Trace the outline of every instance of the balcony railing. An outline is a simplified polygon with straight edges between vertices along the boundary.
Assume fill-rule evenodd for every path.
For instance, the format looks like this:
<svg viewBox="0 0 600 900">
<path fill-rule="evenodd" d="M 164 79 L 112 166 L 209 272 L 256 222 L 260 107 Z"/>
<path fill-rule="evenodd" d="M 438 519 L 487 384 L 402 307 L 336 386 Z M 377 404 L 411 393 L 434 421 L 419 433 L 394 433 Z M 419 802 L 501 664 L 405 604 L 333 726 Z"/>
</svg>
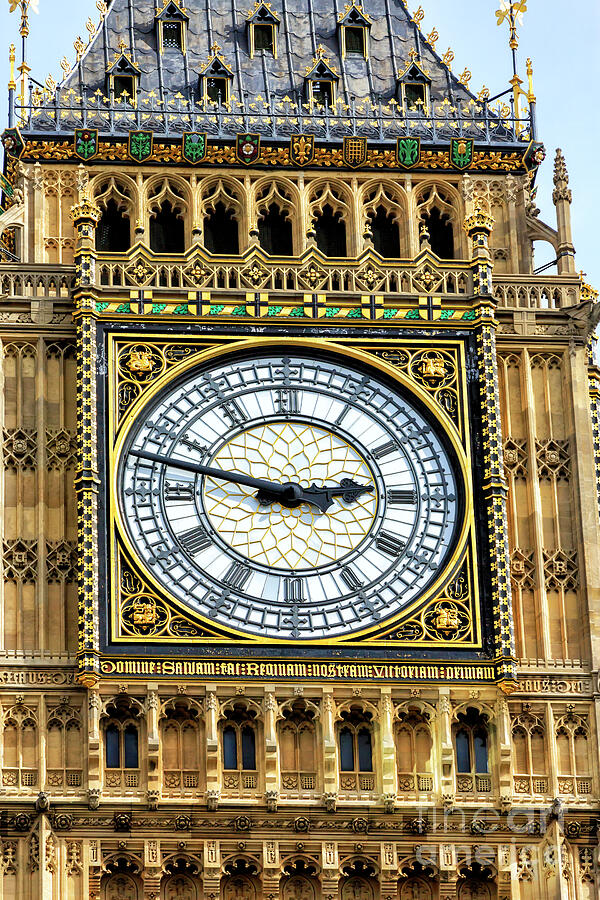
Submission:
<svg viewBox="0 0 600 900">
<path fill-rule="evenodd" d="M 52 96 L 32 87 L 28 101 L 22 106 L 17 103 L 11 113 L 23 131 L 63 134 L 78 128 L 97 128 L 102 135 L 123 136 L 130 130 L 147 130 L 166 137 L 181 137 L 184 131 L 206 132 L 213 139 L 227 139 L 240 132 L 253 132 L 272 140 L 286 139 L 297 133 L 312 134 L 318 140 L 329 141 L 348 136 L 363 136 L 377 143 L 394 143 L 398 137 L 419 137 L 424 144 L 444 143 L 453 138 L 473 138 L 477 143 L 502 146 L 528 144 L 533 136 L 531 116 L 517 117 L 509 104 L 499 104 L 493 107 L 486 101 L 433 101 L 429 107 L 415 106 L 407 110 L 394 99 L 378 100 L 352 98 L 349 104 L 340 101 L 330 106 L 303 102 L 301 96 L 269 97 L 244 95 L 241 99 L 233 97 L 226 103 L 197 99 L 191 90 L 188 96 L 139 92 L 134 105 L 128 97 L 105 96 L 100 90 L 94 93 L 58 88 Z"/>
</svg>

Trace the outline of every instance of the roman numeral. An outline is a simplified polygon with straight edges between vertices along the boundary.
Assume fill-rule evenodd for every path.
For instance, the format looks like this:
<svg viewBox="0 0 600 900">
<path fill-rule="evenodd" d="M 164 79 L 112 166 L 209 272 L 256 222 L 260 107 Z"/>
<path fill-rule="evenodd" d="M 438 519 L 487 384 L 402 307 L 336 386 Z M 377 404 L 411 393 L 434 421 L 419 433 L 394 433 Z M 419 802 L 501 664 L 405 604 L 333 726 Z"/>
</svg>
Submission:
<svg viewBox="0 0 600 900">
<path fill-rule="evenodd" d="M 231 425 L 237 425 L 242 423 L 247 420 L 247 415 L 239 403 L 235 400 L 229 400 L 222 404 L 220 408 L 225 416 L 229 419 Z"/>
<path fill-rule="evenodd" d="M 404 489 L 392 488 L 387 491 L 387 502 L 392 505 L 415 504 L 417 500 L 416 490 L 410 489 Z"/>
<path fill-rule="evenodd" d="M 290 604 L 297 604 L 303 601 L 303 580 L 300 578 L 291 578 L 287 577 L 284 582 L 284 597 L 286 602 Z"/>
<path fill-rule="evenodd" d="M 383 530 L 379 532 L 375 541 L 375 546 L 382 552 L 392 557 L 396 557 L 400 555 L 405 548 L 405 543 L 399 540 L 393 535 Z"/>
<path fill-rule="evenodd" d="M 359 579 L 356 573 L 349 565 L 340 570 L 340 576 L 350 590 L 357 590 L 363 585 L 363 581 Z"/>
<path fill-rule="evenodd" d="M 350 406 L 349 405 L 345 405 L 335 421 L 335 425 L 340 425 L 350 410 Z"/>
<path fill-rule="evenodd" d="M 275 403 L 277 410 L 280 414 L 294 414 L 299 412 L 299 392 L 294 389 L 286 388 L 288 389 L 279 389 L 276 393 Z"/>
<path fill-rule="evenodd" d="M 395 441 L 390 441 L 376 448 L 372 452 L 372 454 L 375 459 L 380 459 L 393 452 L 397 449 L 397 445 Z"/>
<path fill-rule="evenodd" d="M 189 502 L 194 500 L 194 494 L 195 492 L 193 484 L 184 484 L 180 483 L 174 484 L 167 482 L 165 486 L 165 501 L 184 501 Z"/>
<path fill-rule="evenodd" d="M 205 549 L 210 546 L 212 542 L 208 534 L 202 526 L 198 526 L 176 537 L 180 543 L 190 554 L 195 554 Z"/>
<path fill-rule="evenodd" d="M 208 447 L 201 445 L 199 442 L 192 439 L 187 435 L 185 435 L 179 440 L 183 445 L 189 448 L 197 451 L 201 456 L 205 455 L 208 451 Z"/>
<path fill-rule="evenodd" d="M 223 582 L 234 589 L 243 589 L 251 574 L 250 568 L 237 562 L 234 562 L 227 571 L 223 578 Z"/>
</svg>

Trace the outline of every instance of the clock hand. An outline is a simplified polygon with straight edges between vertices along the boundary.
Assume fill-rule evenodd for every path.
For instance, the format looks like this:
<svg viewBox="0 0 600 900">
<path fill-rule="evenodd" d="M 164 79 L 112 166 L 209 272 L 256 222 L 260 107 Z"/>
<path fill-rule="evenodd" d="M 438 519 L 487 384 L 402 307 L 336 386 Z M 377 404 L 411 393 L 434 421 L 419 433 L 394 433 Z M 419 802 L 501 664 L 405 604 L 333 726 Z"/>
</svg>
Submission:
<svg viewBox="0 0 600 900">
<path fill-rule="evenodd" d="M 257 488 L 257 499 L 264 504 L 279 502 L 290 508 L 295 508 L 303 502 L 310 502 L 324 512 L 332 505 L 334 496 L 341 496 L 345 502 L 357 500 L 362 494 L 373 491 L 373 486 L 361 485 L 349 479 L 342 479 L 340 485 L 318 487 L 314 484 L 309 488 L 304 488 L 300 485 L 289 482 L 283 484 L 255 478 L 238 473 L 234 473 L 181 459 L 130 449 L 130 454 L 142 459 L 187 471 L 234 483 Z"/>
<path fill-rule="evenodd" d="M 299 487 L 302 494 L 292 504 L 296 506 L 303 502 L 308 502 L 318 507 L 322 512 L 326 512 L 333 503 L 333 497 L 340 496 L 347 503 L 358 500 L 363 493 L 371 493 L 374 489 L 374 485 L 362 485 L 350 479 L 345 478 L 337 485 L 319 487 L 314 483 L 308 488 Z M 257 495 L 258 501 L 265 504 L 273 501 L 273 497 L 269 496 L 269 492 L 261 489 Z"/>
<path fill-rule="evenodd" d="M 148 452 L 131 449 L 130 454 L 147 461 L 160 463 L 164 465 L 226 481 L 256 488 L 264 491 L 280 502 L 284 502 L 287 497 L 291 502 L 295 500 L 298 494 L 303 489 L 298 485 L 287 483 L 283 484 L 255 478 L 238 473 L 234 473 L 177 458 L 149 453 Z"/>
</svg>

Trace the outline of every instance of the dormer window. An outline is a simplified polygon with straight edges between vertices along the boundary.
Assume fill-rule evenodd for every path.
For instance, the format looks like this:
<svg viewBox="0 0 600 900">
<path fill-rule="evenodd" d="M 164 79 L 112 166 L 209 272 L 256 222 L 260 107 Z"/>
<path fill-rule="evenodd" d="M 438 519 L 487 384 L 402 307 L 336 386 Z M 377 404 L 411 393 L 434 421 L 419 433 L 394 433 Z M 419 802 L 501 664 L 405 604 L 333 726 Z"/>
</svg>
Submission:
<svg viewBox="0 0 600 900">
<path fill-rule="evenodd" d="M 277 57 L 277 32 L 280 20 L 271 8 L 271 4 L 257 0 L 246 21 L 250 59 L 254 57 L 256 53 L 262 52 Z"/>
<path fill-rule="evenodd" d="M 311 99 L 319 105 L 326 106 L 332 106 L 334 99 L 334 84 L 330 81 L 314 81 L 310 83 L 311 87 Z"/>
<path fill-rule="evenodd" d="M 172 50 L 186 53 L 186 34 L 189 18 L 178 0 L 165 0 L 163 7 L 155 16 L 159 49 L 161 53 Z"/>
<path fill-rule="evenodd" d="M 401 103 L 404 111 L 422 111 L 428 107 L 430 102 L 430 90 L 431 80 L 422 67 L 420 62 L 417 58 L 416 52 L 412 50 L 410 61 L 405 70 L 398 79 L 398 99 Z"/>
<path fill-rule="evenodd" d="M 224 78 L 207 78 L 205 94 L 209 100 L 215 103 L 224 103 L 228 102 L 228 80 Z"/>
<path fill-rule="evenodd" d="M 345 12 L 341 14 L 338 20 L 341 53 L 343 57 L 349 56 L 367 58 L 368 54 L 368 38 L 371 25 L 371 21 L 358 3 L 354 2 L 345 6 Z"/>
<path fill-rule="evenodd" d="M 317 55 L 313 60 L 312 65 L 307 67 L 305 76 L 306 92 L 308 101 L 316 103 L 322 106 L 334 106 L 336 99 L 336 86 L 338 79 L 336 70 L 325 56 L 325 49 L 320 45 L 317 49 Z"/>
<path fill-rule="evenodd" d="M 212 56 L 206 64 L 202 67 L 199 78 L 199 92 L 202 100 L 224 105 L 230 101 L 230 91 L 233 74 L 231 69 L 220 54 L 220 48 L 216 43 L 211 48 Z"/>
<path fill-rule="evenodd" d="M 137 88 L 141 71 L 135 64 L 129 54 L 125 52 L 125 44 L 121 42 L 113 63 L 107 68 L 107 89 L 110 95 L 114 96 L 115 100 L 127 101 L 133 104 L 136 102 Z"/>
</svg>

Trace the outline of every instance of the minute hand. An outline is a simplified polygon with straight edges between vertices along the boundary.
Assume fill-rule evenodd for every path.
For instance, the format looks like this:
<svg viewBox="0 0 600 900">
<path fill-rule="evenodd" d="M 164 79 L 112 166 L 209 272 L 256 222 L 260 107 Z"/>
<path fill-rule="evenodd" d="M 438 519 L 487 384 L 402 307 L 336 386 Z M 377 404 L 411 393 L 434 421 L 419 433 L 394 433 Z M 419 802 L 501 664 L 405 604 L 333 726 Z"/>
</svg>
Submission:
<svg viewBox="0 0 600 900">
<path fill-rule="evenodd" d="M 226 481 L 256 488 L 267 492 L 278 497 L 285 497 L 289 491 L 289 484 L 282 484 L 252 477 L 239 473 L 235 473 L 173 457 L 165 456 L 132 449 L 130 454 L 144 460 L 187 471 L 204 475 Z"/>
</svg>

